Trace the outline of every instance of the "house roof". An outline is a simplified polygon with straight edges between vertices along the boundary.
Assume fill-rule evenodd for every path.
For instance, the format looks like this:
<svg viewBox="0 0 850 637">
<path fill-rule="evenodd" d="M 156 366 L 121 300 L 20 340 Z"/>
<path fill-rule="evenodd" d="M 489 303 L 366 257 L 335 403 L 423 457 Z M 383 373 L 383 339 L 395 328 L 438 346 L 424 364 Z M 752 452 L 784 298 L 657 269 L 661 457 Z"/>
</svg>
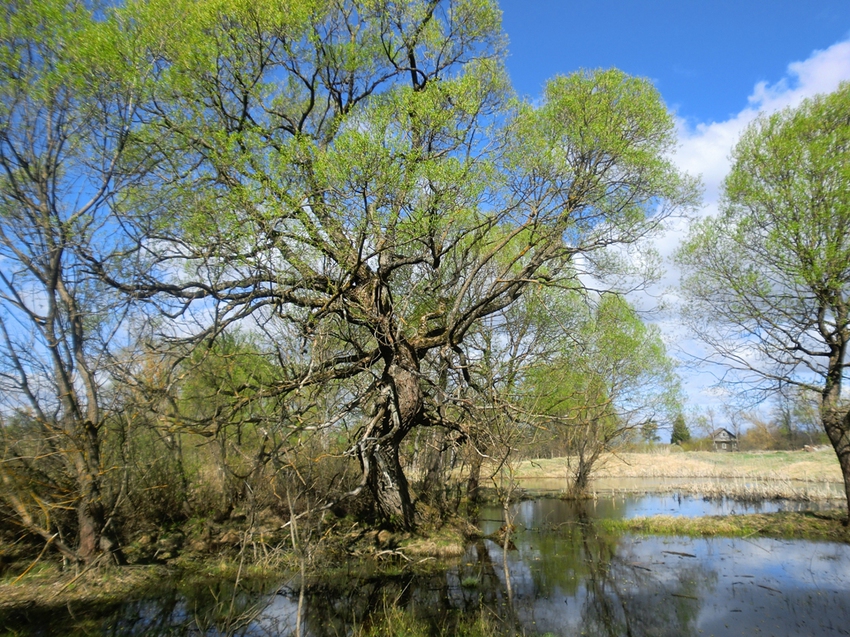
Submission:
<svg viewBox="0 0 850 637">
<path fill-rule="evenodd" d="M 714 430 L 711 434 L 711 439 L 716 439 L 737 440 L 737 437 L 731 432 L 724 428 L 719 428 Z"/>
</svg>

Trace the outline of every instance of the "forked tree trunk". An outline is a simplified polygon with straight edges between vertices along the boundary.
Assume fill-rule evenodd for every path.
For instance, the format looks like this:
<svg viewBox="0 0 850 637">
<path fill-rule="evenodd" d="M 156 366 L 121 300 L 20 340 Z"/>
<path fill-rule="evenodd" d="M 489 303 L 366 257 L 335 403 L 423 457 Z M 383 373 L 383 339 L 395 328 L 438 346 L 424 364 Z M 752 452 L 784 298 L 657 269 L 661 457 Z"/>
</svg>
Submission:
<svg viewBox="0 0 850 637">
<path fill-rule="evenodd" d="M 393 444 L 379 445 L 372 448 L 368 485 L 374 497 L 379 516 L 392 527 L 404 530 L 412 530 L 415 526 L 415 511 L 410 497 L 409 486 L 400 463 L 398 445 Z"/>
<path fill-rule="evenodd" d="M 87 478 L 88 485 L 82 485 L 80 502 L 77 507 L 78 533 L 78 555 L 83 562 L 90 562 L 97 556 L 100 551 L 101 532 L 104 524 L 103 508 L 96 490 L 91 484 L 91 479 Z"/>
<path fill-rule="evenodd" d="M 374 498 L 378 513 L 384 522 L 395 528 L 406 530 L 415 529 L 415 511 L 410 495 L 409 485 L 400 462 L 400 448 L 407 434 L 423 419 L 423 396 L 418 377 L 418 364 L 412 352 L 403 346 L 395 352 L 394 361 L 386 371 L 382 380 L 381 403 L 379 407 L 380 418 L 375 428 L 360 444 L 361 460 L 367 473 L 367 483 Z"/>
<path fill-rule="evenodd" d="M 106 510 L 103 500 L 102 488 L 99 476 L 91 472 L 85 464 L 85 459 L 79 455 L 76 460 L 77 482 L 80 490 L 77 508 L 78 536 L 76 555 L 82 562 L 89 563 L 102 556 L 123 565 L 126 561 L 114 532 L 107 527 Z"/>
</svg>

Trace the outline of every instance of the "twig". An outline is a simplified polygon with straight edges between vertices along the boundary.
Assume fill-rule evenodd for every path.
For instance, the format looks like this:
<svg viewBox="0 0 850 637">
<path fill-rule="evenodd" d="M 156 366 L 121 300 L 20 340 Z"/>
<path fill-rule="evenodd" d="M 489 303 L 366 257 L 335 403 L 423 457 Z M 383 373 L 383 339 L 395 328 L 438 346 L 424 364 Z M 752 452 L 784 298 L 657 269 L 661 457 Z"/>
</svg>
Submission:
<svg viewBox="0 0 850 637">
<path fill-rule="evenodd" d="M 66 589 L 74 583 L 90 570 L 97 565 L 101 558 L 97 558 L 91 562 L 91 563 L 72 579 L 63 586 L 57 591 L 53 595 L 50 599 L 54 599 L 57 597 Z"/>
<path fill-rule="evenodd" d="M 16 584 L 35 566 L 44 554 L 49 546 L 53 540 L 58 534 L 54 534 L 45 544 L 41 551 L 35 560 L 29 565 L 25 571 L 18 576 L 12 583 L 12 586 Z"/>
</svg>

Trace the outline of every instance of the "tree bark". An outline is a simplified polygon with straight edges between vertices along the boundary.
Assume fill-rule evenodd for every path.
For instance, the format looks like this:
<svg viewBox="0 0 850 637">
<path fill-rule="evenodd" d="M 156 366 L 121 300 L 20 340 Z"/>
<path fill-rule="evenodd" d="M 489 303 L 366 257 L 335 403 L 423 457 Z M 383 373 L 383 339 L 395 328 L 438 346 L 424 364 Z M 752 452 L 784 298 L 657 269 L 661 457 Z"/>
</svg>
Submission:
<svg viewBox="0 0 850 637">
<path fill-rule="evenodd" d="M 476 508 L 480 501 L 480 477 L 482 462 L 482 456 L 473 448 L 471 455 L 470 470 L 467 482 L 467 496 L 469 504 L 472 509 Z"/>
<path fill-rule="evenodd" d="M 80 499 L 77 506 L 78 533 L 76 555 L 81 562 L 90 563 L 104 555 L 118 564 L 125 564 L 126 561 L 117 538 L 108 526 L 106 518 L 106 507 L 103 501 L 102 487 L 99 475 L 99 463 L 93 467 L 87 466 L 87 459 L 80 453 L 75 460 Z M 93 461 L 89 457 L 88 462 Z"/>
<path fill-rule="evenodd" d="M 845 326 L 845 330 L 825 339 L 832 343 L 821 404 L 821 418 L 824 429 L 838 458 L 844 482 L 848 517 L 844 524 L 850 524 L 850 410 L 842 401 L 842 383 L 844 372 L 844 364 L 850 332 Z M 837 312 L 840 320 L 847 326 L 847 315 L 846 310 Z"/>
<path fill-rule="evenodd" d="M 837 456 L 843 477 L 848 515 L 846 523 L 850 523 L 850 412 L 841 413 L 836 408 L 824 407 L 822 418 L 824 429 Z"/>
<path fill-rule="evenodd" d="M 392 363 L 388 367 L 381 382 L 380 399 L 374 428 L 368 427 L 360 445 L 361 466 L 367 475 L 367 484 L 374 498 L 378 514 L 385 523 L 394 528 L 412 531 L 415 527 L 415 510 L 410 495 L 409 485 L 400 462 L 400 446 L 407 435 L 423 418 L 423 396 L 418 377 L 418 362 L 410 348 L 402 346 L 395 350 Z"/>
<path fill-rule="evenodd" d="M 394 528 L 405 530 L 412 530 L 415 526 L 415 511 L 410 496 L 408 483 L 399 460 L 399 446 L 391 443 L 386 445 L 378 444 L 370 450 L 370 462 L 368 482 L 371 491 L 374 497 L 378 513 L 382 520 Z"/>
<path fill-rule="evenodd" d="M 426 441 L 425 448 L 419 452 L 424 456 L 424 474 L 419 485 L 419 499 L 426 501 L 431 505 L 439 509 L 441 515 L 445 510 L 446 495 L 444 469 L 444 447 L 446 436 L 444 430 L 438 429 L 429 436 L 430 440 Z"/>
</svg>

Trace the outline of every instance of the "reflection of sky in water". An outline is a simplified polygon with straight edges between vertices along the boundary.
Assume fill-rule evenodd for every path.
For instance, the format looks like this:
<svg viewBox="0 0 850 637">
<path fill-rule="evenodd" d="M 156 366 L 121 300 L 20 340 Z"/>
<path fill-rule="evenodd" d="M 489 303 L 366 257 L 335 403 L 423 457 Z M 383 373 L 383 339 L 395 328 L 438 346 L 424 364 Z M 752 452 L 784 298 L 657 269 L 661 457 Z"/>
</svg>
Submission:
<svg viewBox="0 0 850 637">
<path fill-rule="evenodd" d="M 521 502 L 514 507 L 517 550 L 508 552 L 508 561 L 515 597 L 515 608 L 521 624 L 539 634 L 568 635 L 770 635 L 781 636 L 850 634 L 850 546 L 830 543 L 750 538 L 697 539 L 669 537 L 624 536 L 604 538 L 600 532 L 577 523 L 578 518 L 629 517 L 660 514 L 685 515 L 721 514 L 779 510 L 783 503 L 768 502 L 759 507 L 744 507 L 733 501 L 719 502 L 670 495 L 600 499 L 596 501 L 573 502 L 550 499 Z M 499 509 L 482 510 L 484 532 L 493 532 L 499 527 Z M 491 561 L 501 562 L 502 548 L 489 542 Z"/>
<path fill-rule="evenodd" d="M 532 634 L 575 635 L 581 634 L 632 635 L 770 635 L 781 636 L 845 634 L 850 622 L 850 547 L 838 544 L 764 539 L 702 539 L 623 536 L 617 542 L 611 559 L 594 567 L 591 559 L 575 565 L 570 555 L 540 552 L 538 532 L 523 532 L 516 536 L 517 550 L 508 553 L 508 564 L 514 596 L 514 609 L 519 623 Z M 542 568 L 567 575 L 572 570 L 581 569 L 579 586 L 574 587 L 539 576 Z M 502 548 L 488 541 L 489 559 L 501 566 Z M 586 540 L 584 550 L 594 553 L 597 539 Z M 500 584 L 504 587 L 504 573 L 496 569 Z"/>
<path fill-rule="evenodd" d="M 780 500 L 742 502 L 726 498 L 705 499 L 700 497 L 672 494 L 625 494 L 604 496 L 579 502 L 554 498 L 520 501 L 512 507 L 515 524 L 524 528 L 553 528 L 560 524 L 569 524 L 574 518 L 577 508 L 582 509 L 590 518 L 601 518 L 617 519 L 666 515 L 692 517 L 715 515 L 726 515 L 788 511 L 821 510 L 834 507 L 832 503 L 803 502 Z M 500 507 L 483 507 L 481 518 L 481 526 L 485 535 L 494 532 L 502 525 L 502 516 Z"/>
<path fill-rule="evenodd" d="M 457 563 L 427 575 L 413 575 L 401 561 L 396 575 L 369 575 L 356 569 L 313 578 L 304 598 L 303 637 L 369 634 L 370 623 L 395 608 L 427 626 L 414 634 L 452 634 L 450 627 L 461 618 L 487 616 L 503 634 L 657 637 L 841 635 L 850 631 L 850 545 L 752 538 L 699 539 L 609 534 L 592 523 L 594 519 L 663 513 L 681 515 L 737 511 L 738 504 L 665 496 L 603 498 L 579 502 L 546 499 L 520 502 L 515 507 L 514 549 L 507 552 L 507 576 L 504 568 L 502 547 L 490 540 L 474 540 Z M 266 636 L 295 634 L 299 589 L 289 580 L 262 586 L 253 594 L 241 590 L 232 605 L 232 582 L 190 589 L 163 587 L 162 597 L 124 605 L 117 613 L 102 619 L 101 635 L 221 635 Z M 500 507 L 483 507 L 480 526 L 485 533 L 495 532 L 502 524 Z M 65 634 L 42 626 L 42 634 Z"/>
</svg>

